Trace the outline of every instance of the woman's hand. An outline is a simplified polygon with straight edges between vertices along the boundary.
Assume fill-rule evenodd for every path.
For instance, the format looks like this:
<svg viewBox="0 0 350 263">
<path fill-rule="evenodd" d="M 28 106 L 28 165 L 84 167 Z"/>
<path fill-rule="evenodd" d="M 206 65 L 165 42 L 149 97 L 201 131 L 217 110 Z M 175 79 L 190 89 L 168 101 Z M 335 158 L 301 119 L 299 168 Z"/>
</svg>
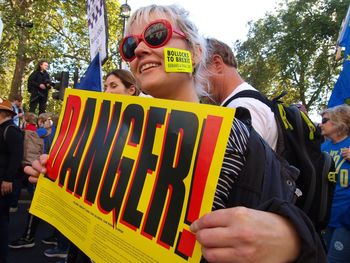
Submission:
<svg viewBox="0 0 350 263">
<path fill-rule="evenodd" d="M 344 159 L 347 159 L 345 160 L 350 161 L 350 148 L 342 148 L 341 151 L 341 153 Z"/>
<path fill-rule="evenodd" d="M 37 160 L 33 161 L 32 166 L 26 166 L 24 167 L 24 171 L 28 176 L 29 174 L 29 182 L 34 183 L 36 183 L 40 174 L 43 173 L 45 174 L 47 172 L 46 168 L 46 164 L 48 159 L 48 155 L 46 154 L 44 154 L 39 157 L 39 160 Z"/>
<path fill-rule="evenodd" d="M 240 207 L 224 209 L 211 212 L 197 220 L 191 225 L 191 229 L 196 235 L 196 239 L 202 246 L 202 255 L 210 262 L 230 262 L 234 263 L 238 262 L 247 263 L 251 262 L 268 263 L 293 262 L 299 256 L 300 244 L 299 238 L 294 228 L 287 219 L 272 213 Z"/>
</svg>

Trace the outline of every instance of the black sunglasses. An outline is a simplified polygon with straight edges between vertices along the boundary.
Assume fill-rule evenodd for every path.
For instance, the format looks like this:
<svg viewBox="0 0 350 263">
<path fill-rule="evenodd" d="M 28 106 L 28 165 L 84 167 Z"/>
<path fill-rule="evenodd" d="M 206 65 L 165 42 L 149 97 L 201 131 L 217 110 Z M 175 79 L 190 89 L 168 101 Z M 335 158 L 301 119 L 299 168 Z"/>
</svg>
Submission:
<svg viewBox="0 0 350 263">
<path fill-rule="evenodd" d="M 321 123 L 323 124 L 327 123 L 330 119 L 328 118 L 324 118 L 326 117 L 322 118 Z"/>
</svg>

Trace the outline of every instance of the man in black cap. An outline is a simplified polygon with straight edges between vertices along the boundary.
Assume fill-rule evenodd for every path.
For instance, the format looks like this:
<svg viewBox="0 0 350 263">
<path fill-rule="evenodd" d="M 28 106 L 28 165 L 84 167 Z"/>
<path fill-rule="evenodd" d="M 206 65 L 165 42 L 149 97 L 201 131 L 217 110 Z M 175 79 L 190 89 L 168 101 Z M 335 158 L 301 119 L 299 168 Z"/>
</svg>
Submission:
<svg viewBox="0 0 350 263">
<path fill-rule="evenodd" d="M 13 123 L 13 118 L 16 114 L 13 110 L 11 102 L 5 99 L 0 98 L 0 263 L 6 263 L 8 247 L 9 227 L 9 211 L 11 200 L 11 195 L 15 183 L 19 182 L 20 178 L 16 178 L 20 174 L 21 164 L 23 157 L 23 143 L 24 137 L 22 131 Z"/>
</svg>

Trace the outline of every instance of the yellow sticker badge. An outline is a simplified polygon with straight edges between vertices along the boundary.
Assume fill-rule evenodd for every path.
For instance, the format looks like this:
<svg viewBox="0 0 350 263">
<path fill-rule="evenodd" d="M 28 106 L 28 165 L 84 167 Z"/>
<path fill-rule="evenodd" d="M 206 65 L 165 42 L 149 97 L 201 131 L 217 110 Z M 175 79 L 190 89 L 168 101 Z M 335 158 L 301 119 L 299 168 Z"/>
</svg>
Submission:
<svg viewBox="0 0 350 263">
<path fill-rule="evenodd" d="M 171 48 L 164 48 L 165 72 L 180 72 L 191 73 L 193 72 L 192 65 L 191 53 L 189 51 L 181 49 Z"/>
</svg>

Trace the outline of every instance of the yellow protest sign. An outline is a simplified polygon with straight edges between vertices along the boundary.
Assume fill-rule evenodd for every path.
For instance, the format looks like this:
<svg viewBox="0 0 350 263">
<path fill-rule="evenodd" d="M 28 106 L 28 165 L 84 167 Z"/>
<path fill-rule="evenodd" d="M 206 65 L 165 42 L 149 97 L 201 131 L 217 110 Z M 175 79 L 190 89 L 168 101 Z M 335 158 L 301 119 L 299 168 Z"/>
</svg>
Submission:
<svg viewBox="0 0 350 263">
<path fill-rule="evenodd" d="M 74 243 L 95 262 L 199 262 L 201 257 L 200 246 L 189 229 L 191 223 L 205 213 L 211 211 L 214 195 L 235 110 L 216 106 L 138 97 L 109 94 L 76 90 L 66 90 L 65 99 L 58 126 L 47 164 L 47 174 L 39 178 L 30 212 L 47 221 L 54 226 Z"/>
<path fill-rule="evenodd" d="M 188 50 L 184 50 L 175 48 L 164 48 L 164 53 L 165 71 L 168 72 L 180 72 L 191 73 L 193 72 L 191 54 Z"/>
</svg>

